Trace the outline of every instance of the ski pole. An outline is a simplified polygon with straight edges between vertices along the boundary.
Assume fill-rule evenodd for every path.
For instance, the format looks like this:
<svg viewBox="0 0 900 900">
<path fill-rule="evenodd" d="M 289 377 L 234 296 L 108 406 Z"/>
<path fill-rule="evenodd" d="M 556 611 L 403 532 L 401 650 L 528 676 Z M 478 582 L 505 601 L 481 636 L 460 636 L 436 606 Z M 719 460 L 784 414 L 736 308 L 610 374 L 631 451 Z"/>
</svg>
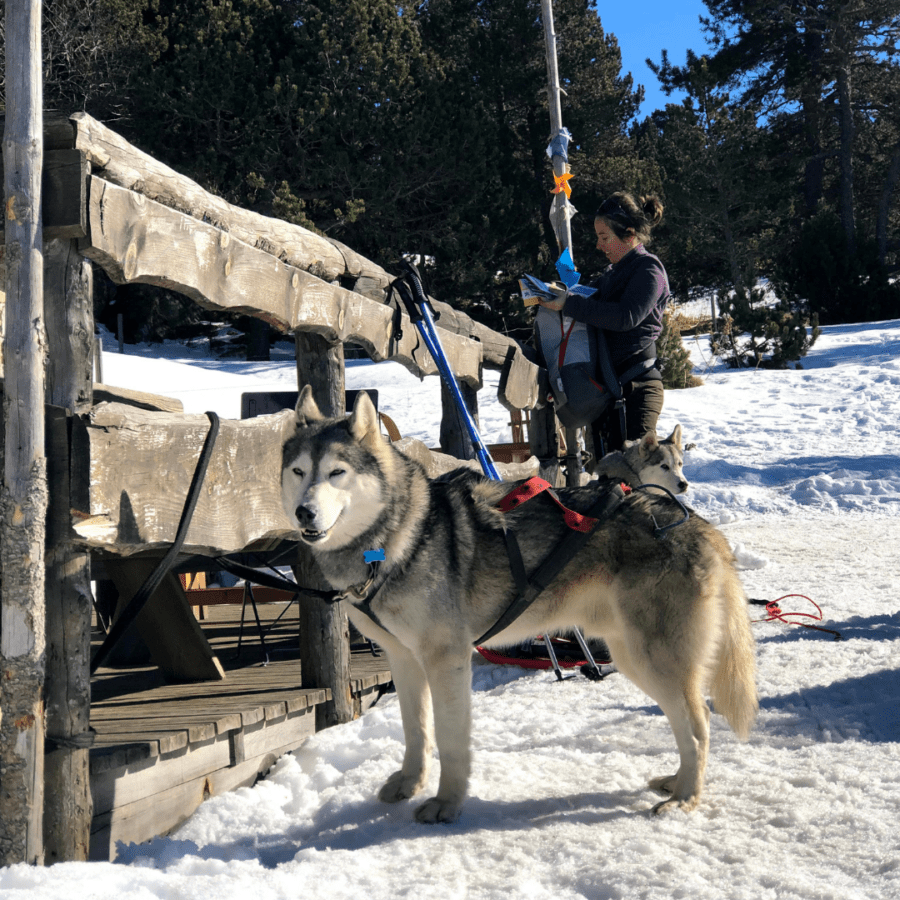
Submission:
<svg viewBox="0 0 900 900">
<path fill-rule="evenodd" d="M 429 351 L 434 359 L 442 378 L 450 391 L 461 415 L 475 450 L 476 456 L 486 476 L 492 480 L 502 481 L 488 450 L 481 437 L 476 424 L 466 405 L 455 376 L 448 362 L 436 330 L 430 305 L 424 291 L 418 271 L 412 263 L 403 260 L 402 266 L 406 269 L 408 283 L 412 292 L 412 297 L 407 297 L 403 292 L 399 292 L 406 306 L 411 321 L 416 325 Z"/>
<path fill-rule="evenodd" d="M 429 302 L 422 286 L 419 274 L 415 266 L 407 261 L 402 261 L 407 275 L 401 286 L 407 286 L 411 291 L 411 296 L 405 291 L 397 290 L 406 306 L 411 322 L 416 325 L 444 380 L 447 385 L 462 416 L 480 464 L 486 476 L 493 481 L 503 481 L 500 476 L 466 405 L 454 374 L 450 367 L 436 331 Z M 565 680 L 554 650 L 548 638 L 546 642 L 551 664 L 559 681 Z"/>
</svg>

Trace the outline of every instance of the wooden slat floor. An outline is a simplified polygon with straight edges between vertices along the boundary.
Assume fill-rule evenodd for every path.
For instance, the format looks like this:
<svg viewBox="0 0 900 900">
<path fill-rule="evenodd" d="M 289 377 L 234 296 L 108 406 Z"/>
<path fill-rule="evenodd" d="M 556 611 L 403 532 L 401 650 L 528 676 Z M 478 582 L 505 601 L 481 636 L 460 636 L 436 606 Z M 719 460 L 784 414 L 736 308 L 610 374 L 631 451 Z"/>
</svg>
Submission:
<svg viewBox="0 0 900 900">
<path fill-rule="evenodd" d="M 268 663 L 260 643 L 256 624 L 248 608 L 239 655 L 240 606 L 206 606 L 201 625 L 226 673 L 225 680 L 184 684 L 167 684 L 153 665 L 100 668 L 92 680 L 91 727 L 97 732 L 91 755 L 91 772 L 97 772 L 173 751 L 263 721 L 273 721 L 328 700 L 326 690 L 301 689 L 301 663 L 297 649 L 298 618 L 295 604 L 267 636 Z M 362 646 L 353 652 L 351 664 L 351 691 L 362 699 L 362 708 L 369 706 L 381 686 L 390 684 L 391 676 L 383 653 L 377 657 Z M 284 605 L 260 604 L 259 610 L 264 629 L 283 611 Z M 97 628 L 94 633 L 98 644 L 103 635 Z"/>
</svg>

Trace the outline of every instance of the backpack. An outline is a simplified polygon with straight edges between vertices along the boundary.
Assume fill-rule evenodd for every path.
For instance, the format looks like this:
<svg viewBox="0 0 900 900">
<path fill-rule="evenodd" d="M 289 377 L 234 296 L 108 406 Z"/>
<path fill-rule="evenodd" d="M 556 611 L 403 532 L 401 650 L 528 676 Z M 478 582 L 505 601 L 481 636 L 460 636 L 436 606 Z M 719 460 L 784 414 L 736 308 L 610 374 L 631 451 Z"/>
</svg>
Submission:
<svg viewBox="0 0 900 900">
<path fill-rule="evenodd" d="M 576 428 L 587 427 L 622 398 L 622 387 L 613 369 L 603 330 L 539 306 L 536 313 L 534 325 L 537 346 L 547 366 L 557 417 L 565 427 Z"/>
</svg>

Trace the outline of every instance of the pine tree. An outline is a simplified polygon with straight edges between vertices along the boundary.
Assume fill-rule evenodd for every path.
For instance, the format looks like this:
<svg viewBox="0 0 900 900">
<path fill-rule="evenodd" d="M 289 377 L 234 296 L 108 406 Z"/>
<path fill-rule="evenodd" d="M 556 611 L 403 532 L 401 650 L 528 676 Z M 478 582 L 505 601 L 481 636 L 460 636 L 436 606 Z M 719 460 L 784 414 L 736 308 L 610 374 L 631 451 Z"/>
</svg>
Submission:
<svg viewBox="0 0 900 900">
<path fill-rule="evenodd" d="M 664 174 L 666 211 L 665 225 L 658 232 L 672 286 L 677 293 L 686 295 L 692 287 L 726 285 L 741 291 L 754 285 L 765 250 L 762 240 L 777 217 L 780 200 L 776 191 L 777 183 L 767 162 L 767 134 L 757 123 L 759 109 L 755 105 L 734 103 L 719 83 L 707 59 L 688 51 L 685 67 L 672 66 L 664 51 L 661 66 L 650 63 L 667 92 L 677 89 L 688 94 L 680 104 L 668 104 L 664 110 L 655 112 L 638 130 L 638 148 L 653 159 Z"/>
<path fill-rule="evenodd" d="M 666 389 L 679 389 L 700 386 L 703 381 L 693 373 L 693 363 L 679 331 L 675 326 L 675 318 L 667 308 L 663 321 L 663 329 L 657 342 L 658 366 L 662 376 L 663 384 Z"/>
<path fill-rule="evenodd" d="M 817 315 L 813 314 L 807 331 L 807 319 L 802 311 L 785 300 L 773 305 L 767 302 L 766 292 L 759 288 L 749 292 L 737 291 L 729 293 L 721 292 L 719 298 L 719 307 L 722 312 L 722 329 L 712 335 L 710 343 L 713 354 L 721 357 L 732 368 L 753 367 L 786 368 L 789 362 L 796 362 L 805 355 L 821 333 Z"/>
</svg>

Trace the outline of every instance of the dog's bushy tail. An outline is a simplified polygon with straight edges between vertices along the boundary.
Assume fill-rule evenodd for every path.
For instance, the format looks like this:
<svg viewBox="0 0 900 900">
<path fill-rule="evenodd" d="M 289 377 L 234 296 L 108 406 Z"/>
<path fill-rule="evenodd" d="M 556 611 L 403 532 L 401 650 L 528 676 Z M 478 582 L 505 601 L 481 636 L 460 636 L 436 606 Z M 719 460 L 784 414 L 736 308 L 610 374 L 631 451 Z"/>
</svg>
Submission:
<svg viewBox="0 0 900 900">
<path fill-rule="evenodd" d="M 732 564 L 727 564 L 722 587 L 722 598 L 724 618 L 722 640 L 719 656 L 713 676 L 710 692 L 716 711 L 724 716 L 739 738 L 746 739 L 755 721 L 758 709 L 758 699 L 756 685 L 755 643 L 751 630 L 744 589 Z"/>
</svg>

